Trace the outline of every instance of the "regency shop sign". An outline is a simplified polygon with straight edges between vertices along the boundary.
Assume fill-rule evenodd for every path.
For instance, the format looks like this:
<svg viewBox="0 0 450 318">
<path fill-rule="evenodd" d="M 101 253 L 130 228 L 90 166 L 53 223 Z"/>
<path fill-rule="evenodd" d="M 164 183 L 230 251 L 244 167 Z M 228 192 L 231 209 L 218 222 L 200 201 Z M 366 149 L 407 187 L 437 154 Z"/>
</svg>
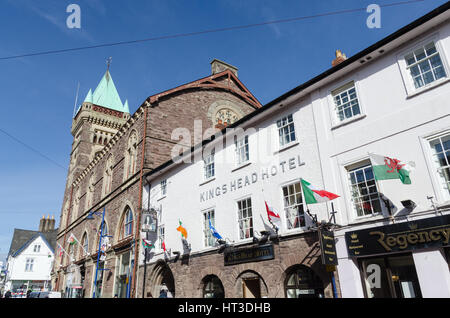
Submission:
<svg viewBox="0 0 450 318">
<path fill-rule="evenodd" d="M 449 245 L 450 233 L 450 215 L 433 217 L 384 226 L 355 231 L 345 232 L 345 238 L 349 257 L 357 257 L 378 254 L 404 251 L 428 248 L 437 248 Z"/>
<path fill-rule="evenodd" d="M 242 177 L 223 184 L 210 189 L 208 191 L 204 191 L 200 193 L 200 202 L 204 202 L 218 196 L 226 194 L 228 192 L 232 192 L 258 182 L 258 180 L 265 180 L 275 176 L 280 173 L 285 173 L 293 170 L 300 166 L 305 165 L 305 162 L 301 161 L 300 156 L 298 155 L 287 160 L 282 161 L 277 165 L 272 165 L 269 167 L 264 168 L 259 172 L 254 172 Z"/>
<path fill-rule="evenodd" d="M 235 250 L 225 251 L 224 254 L 224 265 L 233 265 L 242 263 L 267 260 L 274 259 L 274 250 L 272 244 L 266 244 L 260 246 L 244 248 L 239 249 Z"/>
</svg>

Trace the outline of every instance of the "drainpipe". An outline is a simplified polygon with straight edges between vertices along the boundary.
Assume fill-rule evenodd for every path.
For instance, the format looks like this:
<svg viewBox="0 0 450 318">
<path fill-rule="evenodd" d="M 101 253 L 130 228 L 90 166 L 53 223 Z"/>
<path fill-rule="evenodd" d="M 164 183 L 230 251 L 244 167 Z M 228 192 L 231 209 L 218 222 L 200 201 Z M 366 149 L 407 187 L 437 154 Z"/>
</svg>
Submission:
<svg viewBox="0 0 450 318">
<path fill-rule="evenodd" d="M 145 112 L 144 117 L 144 131 L 142 152 L 141 163 L 140 179 L 139 186 L 139 197 L 138 218 L 136 223 L 135 240 L 135 251 L 133 271 L 132 282 L 132 288 L 130 297 L 135 299 L 136 295 L 136 276 L 138 265 L 138 257 L 139 253 L 138 252 L 140 244 L 139 245 L 140 237 L 140 230 L 139 232 L 141 222 L 142 208 L 142 191 L 143 177 L 143 173 L 145 154 L 146 137 L 147 129 L 147 125 L 148 107 L 146 104 L 144 112 Z"/>
</svg>

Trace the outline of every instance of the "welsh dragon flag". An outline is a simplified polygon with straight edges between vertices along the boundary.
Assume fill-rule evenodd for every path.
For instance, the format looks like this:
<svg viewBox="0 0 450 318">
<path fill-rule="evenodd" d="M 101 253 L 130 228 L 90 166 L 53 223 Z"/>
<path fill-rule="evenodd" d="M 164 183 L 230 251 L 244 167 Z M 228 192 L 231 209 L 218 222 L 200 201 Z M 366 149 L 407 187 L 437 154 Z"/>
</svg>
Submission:
<svg viewBox="0 0 450 318">
<path fill-rule="evenodd" d="M 301 178 L 301 183 L 306 204 L 311 204 L 329 201 L 339 197 L 340 196 L 325 190 L 321 189 L 315 187 L 305 180 Z"/>
<path fill-rule="evenodd" d="M 415 164 L 412 162 L 405 163 L 397 159 L 370 153 L 369 155 L 372 165 L 374 176 L 376 180 L 399 179 L 404 184 L 411 184 L 410 173 L 413 168 Z"/>
<path fill-rule="evenodd" d="M 68 243 L 71 245 L 75 245 L 73 244 L 78 243 L 78 241 L 72 232 L 68 240 Z"/>
<path fill-rule="evenodd" d="M 150 248 L 155 248 L 154 244 L 150 241 L 145 239 L 142 239 L 142 244 L 145 249 L 149 248 L 152 249 Z"/>
</svg>

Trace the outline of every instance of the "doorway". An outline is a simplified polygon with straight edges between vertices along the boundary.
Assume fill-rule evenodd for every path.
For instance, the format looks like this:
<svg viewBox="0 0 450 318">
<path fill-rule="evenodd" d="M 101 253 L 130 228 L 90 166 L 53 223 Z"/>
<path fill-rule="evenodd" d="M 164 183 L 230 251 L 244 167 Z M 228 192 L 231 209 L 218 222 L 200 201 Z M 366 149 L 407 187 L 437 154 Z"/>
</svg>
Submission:
<svg viewBox="0 0 450 318">
<path fill-rule="evenodd" d="M 404 254 L 402 255 L 377 257 L 360 260 L 360 267 L 365 288 L 366 297 L 371 298 L 421 298 L 422 296 L 413 258 L 411 254 Z"/>
<path fill-rule="evenodd" d="M 246 298 L 261 298 L 261 293 L 260 282 L 259 278 L 250 278 L 246 279 L 243 279 L 243 297 Z"/>
</svg>

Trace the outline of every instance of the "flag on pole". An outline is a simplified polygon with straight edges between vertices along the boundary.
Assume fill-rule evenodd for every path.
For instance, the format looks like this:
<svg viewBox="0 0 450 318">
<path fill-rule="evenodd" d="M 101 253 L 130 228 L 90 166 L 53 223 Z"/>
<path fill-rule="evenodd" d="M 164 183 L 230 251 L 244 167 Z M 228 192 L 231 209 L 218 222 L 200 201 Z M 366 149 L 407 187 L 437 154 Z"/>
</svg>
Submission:
<svg viewBox="0 0 450 318">
<path fill-rule="evenodd" d="M 57 241 L 57 246 L 58 256 L 62 256 L 65 251 L 59 243 Z"/>
<path fill-rule="evenodd" d="M 181 232 L 182 236 L 186 239 L 187 239 L 187 231 L 182 225 L 182 223 L 179 219 L 179 227 L 177 227 L 177 231 Z"/>
<path fill-rule="evenodd" d="M 210 217 L 208 214 L 209 226 L 209 227 L 212 233 L 213 237 L 214 237 L 218 239 L 222 239 L 222 238 L 215 228 L 212 226 Z"/>
<path fill-rule="evenodd" d="M 278 213 L 276 213 L 274 209 L 268 205 L 266 201 L 265 200 L 265 204 L 268 217 L 269 221 L 276 225 L 279 229 L 281 226 L 281 219 Z"/>
<path fill-rule="evenodd" d="M 319 189 L 315 187 L 305 180 L 301 178 L 301 182 L 304 196 L 306 205 L 307 204 L 312 204 L 329 201 L 337 198 L 340 196 L 322 189 Z"/>
<path fill-rule="evenodd" d="M 410 173 L 413 169 L 415 165 L 414 162 L 410 162 L 406 163 L 394 158 L 392 158 L 385 156 L 369 153 L 369 155 L 372 165 L 374 176 L 376 180 L 399 179 L 404 184 L 411 184 Z"/>
<path fill-rule="evenodd" d="M 73 244 L 78 243 L 78 241 L 72 232 L 69 237 L 68 242 L 71 245 L 75 245 Z"/>
<path fill-rule="evenodd" d="M 154 244 L 150 241 L 145 239 L 142 239 L 142 245 L 144 249 L 150 248 L 148 249 L 155 248 Z"/>
</svg>

